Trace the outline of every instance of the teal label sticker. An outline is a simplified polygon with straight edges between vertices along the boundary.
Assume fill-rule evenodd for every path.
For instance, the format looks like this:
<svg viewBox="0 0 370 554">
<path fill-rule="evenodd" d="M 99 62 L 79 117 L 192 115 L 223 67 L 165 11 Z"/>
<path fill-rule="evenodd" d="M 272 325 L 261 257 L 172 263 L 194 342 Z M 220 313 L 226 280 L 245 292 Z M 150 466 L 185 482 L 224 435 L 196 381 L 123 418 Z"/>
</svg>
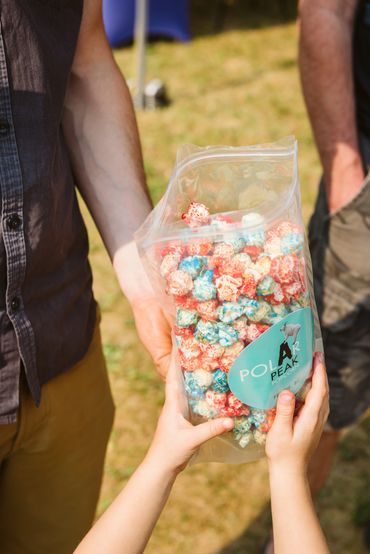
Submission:
<svg viewBox="0 0 370 554">
<path fill-rule="evenodd" d="M 244 349 L 234 362 L 228 375 L 229 388 L 244 403 L 255 408 L 266 409 L 274 407 L 279 393 L 286 388 L 296 394 L 309 376 L 311 370 L 314 344 L 313 317 L 311 308 L 303 308 L 290 314 L 274 325 Z"/>
</svg>

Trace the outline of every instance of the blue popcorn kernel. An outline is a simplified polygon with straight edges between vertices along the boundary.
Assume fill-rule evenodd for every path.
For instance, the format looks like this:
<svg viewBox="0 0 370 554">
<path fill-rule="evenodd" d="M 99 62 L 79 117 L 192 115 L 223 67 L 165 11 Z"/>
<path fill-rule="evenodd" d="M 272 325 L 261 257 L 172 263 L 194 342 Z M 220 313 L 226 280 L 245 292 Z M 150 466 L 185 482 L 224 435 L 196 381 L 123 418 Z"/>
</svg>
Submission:
<svg viewBox="0 0 370 554">
<path fill-rule="evenodd" d="M 189 256 L 183 259 L 178 268 L 188 273 L 193 279 L 197 277 L 205 267 L 208 259 L 204 256 L 193 255 L 195 256 Z"/>
<path fill-rule="evenodd" d="M 176 311 L 176 323 L 178 327 L 186 328 L 196 324 L 199 318 L 199 315 L 196 310 L 191 310 L 184 308 L 177 308 Z"/>
<path fill-rule="evenodd" d="M 204 270 L 194 281 L 194 285 L 192 294 L 195 299 L 202 301 L 210 300 L 216 298 L 217 292 L 216 286 L 213 281 L 214 270 Z"/>
<path fill-rule="evenodd" d="M 240 303 L 234 302 L 225 302 L 220 306 L 219 306 L 217 310 L 218 316 L 221 322 L 226 323 L 231 323 L 243 315 L 243 308 Z"/>
<path fill-rule="evenodd" d="M 270 275 L 265 276 L 260 282 L 257 287 L 257 294 L 263 296 L 267 296 L 272 295 L 276 287 L 276 283 L 272 277 Z"/>
<path fill-rule="evenodd" d="M 258 300 L 252 299 L 249 298 L 245 296 L 241 296 L 238 301 L 239 303 L 243 308 L 243 313 L 249 318 L 254 316 L 259 306 L 259 304 Z"/>
<path fill-rule="evenodd" d="M 299 233 L 292 232 L 285 235 L 281 238 L 281 249 L 284 254 L 294 253 L 298 254 L 302 251 L 304 243 L 304 238 L 303 234 Z"/>
<path fill-rule="evenodd" d="M 199 385 L 193 375 L 193 372 L 184 372 L 185 390 L 188 395 L 192 398 L 199 399 L 204 398 L 205 392 Z"/>
<path fill-rule="evenodd" d="M 227 392 L 229 389 L 228 383 L 227 374 L 220 369 L 216 369 L 216 370 L 213 374 L 213 380 L 212 387 L 216 392 L 223 393 Z"/>
<path fill-rule="evenodd" d="M 203 320 L 199 320 L 197 324 L 195 334 L 195 338 L 200 342 L 207 342 L 211 344 L 216 344 L 219 340 L 219 331 L 217 323 Z"/>
<path fill-rule="evenodd" d="M 218 329 L 219 341 L 219 345 L 226 347 L 230 346 L 236 342 L 237 342 L 238 338 L 238 331 L 231 326 L 221 322 L 217 324 Z"/>
</svg>

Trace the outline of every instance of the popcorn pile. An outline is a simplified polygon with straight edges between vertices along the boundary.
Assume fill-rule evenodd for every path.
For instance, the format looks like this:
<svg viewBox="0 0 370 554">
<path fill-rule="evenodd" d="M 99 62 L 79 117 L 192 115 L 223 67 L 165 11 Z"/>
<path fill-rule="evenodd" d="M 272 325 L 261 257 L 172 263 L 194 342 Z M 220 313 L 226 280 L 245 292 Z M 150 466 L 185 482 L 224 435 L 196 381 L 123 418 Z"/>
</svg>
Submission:
<svg viewBox="0 0 370 554">
<path fill-rule="evenodd" d="M 192 202 L 182 218 L 192 231 L 187 240 L 168 242 L 160 247 L 161 275 L 166 281 L 166 292 L 173 297 L 176 308 L 176 322 L 174 330 L 189 403 L 193 413 L 207 419 L 223 416 L 234 417 L 234 438 L 242 448 L 252 441 L 263 444 L 274 419 L 275 409 L 263 410 L 245 405 L 229 390 L 228 373 L 233 363 L 243 349 L 273 325 L 292 312 L 311 305 L 305 277 L 305 262 L 303 254 L 304 236 L 302 228 L 289 221 L 281 221 L 267 230 L 262 216 L 256 213 L 246 214 L 238 221 L 223 215 L 210 216 L 209 210 L 202 204 Z"/>
</svg>

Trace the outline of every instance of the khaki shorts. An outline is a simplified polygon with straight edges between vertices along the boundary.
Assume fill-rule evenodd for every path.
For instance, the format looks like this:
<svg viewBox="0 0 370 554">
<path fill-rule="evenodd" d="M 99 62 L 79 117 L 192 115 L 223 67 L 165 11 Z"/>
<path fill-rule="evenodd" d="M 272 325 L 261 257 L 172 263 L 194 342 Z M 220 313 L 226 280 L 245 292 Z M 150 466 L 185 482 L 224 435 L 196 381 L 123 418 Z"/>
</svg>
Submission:
<svg viewBox="0 0 370 554">
<path fill-rule="evenodd" d="M 41 406 L 36 407 L 24 382 L 21 387 L 18 423 L 0 426 L 0 552 L 6 554 L 71 554 L 92 523 L 100 490 L 106 448 L 113 421 L 114 409 L 101 342 L 98 324 L 88 351 L 82 360 L 70 370 L 58 376 L 43 386 Z"/>
<path fill-rule="evenodd" d="M 361 149 L 365 166 L 368 172 L 362 188 L 355 198 L 334 214 L 329 216 L 323 182 L 321 182 L 315 210 L 309 225 L 309 239 L 313 266 L 315 293 L 322 328 L 330 391 L 330 407 L 329 424 L 334 429 L 340 429 L 354 423 L 370 407 L 370 171 L 370 140 L 361 136 Z"/>
</svg>

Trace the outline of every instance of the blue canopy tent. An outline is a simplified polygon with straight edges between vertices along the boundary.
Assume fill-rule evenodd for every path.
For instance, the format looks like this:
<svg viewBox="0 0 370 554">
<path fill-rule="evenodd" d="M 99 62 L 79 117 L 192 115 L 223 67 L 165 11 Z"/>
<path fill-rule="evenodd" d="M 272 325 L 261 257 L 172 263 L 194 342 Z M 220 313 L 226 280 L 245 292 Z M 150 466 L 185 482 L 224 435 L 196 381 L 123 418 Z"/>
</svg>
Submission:
<svg viewBox="0 0 370 554">
<path fill-rule="evenodd" d="M 171 38 L 182 41 L 190 41 L 188 0 L 149 0 L 147 3 L 147 32 L 148 36 L 159 36 Z M 111 47 L 117 47 L 133 40 L 137 6 L 137 0 L 103 0 L 103 17 L 106 31 Z"/>
</svg>

